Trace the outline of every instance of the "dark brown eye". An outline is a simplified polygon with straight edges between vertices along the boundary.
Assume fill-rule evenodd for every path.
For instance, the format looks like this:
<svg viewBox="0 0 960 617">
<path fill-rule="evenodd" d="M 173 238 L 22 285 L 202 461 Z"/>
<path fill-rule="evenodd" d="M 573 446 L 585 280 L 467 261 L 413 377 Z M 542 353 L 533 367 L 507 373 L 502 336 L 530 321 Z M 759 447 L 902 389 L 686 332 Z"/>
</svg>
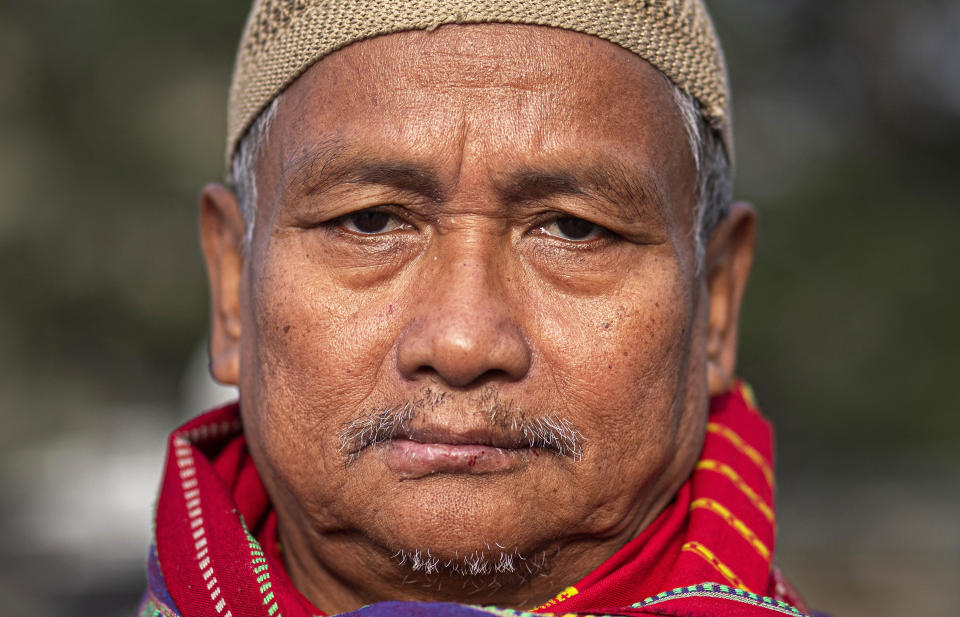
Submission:
<svg viewBox="0 0 960 617">
<path fill-rule="evenodd" d="M 576 217 L 560 217 L 542 226 L 543 231 L 548 235 L 572 241 L 583 241 L 592 239 L 602 234 L 603 228 L 587 220 Z"/>
<path fill-rule="evenodd" d="M 375 210 L 364 210 L 346 215 L 340 218 L 340 224 L 348 230 L 359 234 L 370 235 L 389 232 L 399 228 L 402 224 L 397 218 L 386 212 Z"/>
</svg>

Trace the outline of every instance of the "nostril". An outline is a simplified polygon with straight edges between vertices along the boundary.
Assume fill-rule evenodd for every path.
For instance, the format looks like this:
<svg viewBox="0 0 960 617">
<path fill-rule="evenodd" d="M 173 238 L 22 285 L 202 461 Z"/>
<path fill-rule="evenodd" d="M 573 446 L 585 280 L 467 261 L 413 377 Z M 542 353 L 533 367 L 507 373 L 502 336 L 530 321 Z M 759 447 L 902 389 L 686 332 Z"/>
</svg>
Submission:
<svg viewBox="0 0 960 617">
<path fill-rule="evenodd" d="M 518 324 L 505 314 L 500 303 L 479 302 L 468 307 L 458 305 L 458 310 L 450 310 L 449 306 L 434 306 L 421 317 L 413 319 L 397 341 L 397 369 L 409 380 L 426 379 L 438 380 L 456 389 L 493 381 L 518 381 L 526 374 L 530 363 L 530 350 Z"/>
<path fill-rule="evenodd" d="M 500 383 L 512 381 L 515 381 L 508 371 L 500 369 L 491 369 L 484 372 L 472 380 L 467 386 L 474 387 L 482 386 L 491 383 Z"/>
<path fill-rule="evenodd" d="M 453 388 L 473 388 L 482 386 L 492 383 L 502 383 L 516 380 L 508 371 L 500 369 L 489 369 L 475 376 L 465 373 L 456 374 L 449 371 L 440 372 L 430 365 L 423 365 L 407 375 L 408 379 L 415 380 L 422 379 L 435 380 Z"/>
</svg>

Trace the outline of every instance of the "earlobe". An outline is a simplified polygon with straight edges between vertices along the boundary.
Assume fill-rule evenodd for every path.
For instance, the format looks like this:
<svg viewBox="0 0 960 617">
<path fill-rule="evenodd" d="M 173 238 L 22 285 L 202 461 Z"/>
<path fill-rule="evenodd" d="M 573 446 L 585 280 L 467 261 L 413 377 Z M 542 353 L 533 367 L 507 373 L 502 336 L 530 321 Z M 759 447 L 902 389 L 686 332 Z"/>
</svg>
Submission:
<svg viewBox="0 0 960 617">
<path fill-rule="evenodd" d="M 709 392 L 716 396 L 730 388 L 735 376 L 740 306 L 753 261 L 756 232 L 756 218 L 754 209 L 748 203 L 738 202 L 732 206 L 729 214 L 716 228 L 709 239 L 705 261 L 709 302 L 709 317 L 707 339 L 707 363 Z"/>
<path fill-rule="evenodd" d="M 240 289 L 243 273 L 243 252 L 244 222 L 235 195 L 230 189 L 218 184 L 208 184 L 202 191 L 200 201 L 200 231 L 204 257 L 207 268 L 211 299 L 210 372 L 216 380 L 226 384 L 237 384 L 239 377 L 240 343 L 241 338 Z"/>
</svg>

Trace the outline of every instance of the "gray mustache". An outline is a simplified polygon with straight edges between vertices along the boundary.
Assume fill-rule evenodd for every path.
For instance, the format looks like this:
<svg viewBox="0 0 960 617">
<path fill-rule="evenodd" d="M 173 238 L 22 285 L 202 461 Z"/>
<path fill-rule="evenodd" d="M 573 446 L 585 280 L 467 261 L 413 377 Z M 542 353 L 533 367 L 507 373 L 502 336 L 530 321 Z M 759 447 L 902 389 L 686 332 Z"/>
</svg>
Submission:
<svg viewBox="0 0 960 617">
<path fill-rule="evenodd" d="M 497 389 L 486 389 L 475 400 L 476 413 L 487 423 L 489 428 L 511 441 L 534 448 L 539 448 L 576 461 L 582 460 L 584 436 L 570 420 L 555 414 L 544 414 L 532 415 L 513 403 L 501 401 Z M 394 405 L 372 409 L 342 426 L 338 434 L 340 445 L 339 449 L 347 458 L 346 465 L 353 463 L 363 449 L 388 441 L 411 432 L 415 421 L 436 411 L 443 405 L 446 398 L 446 393 L 436 393 L 428 389 L 421 397 Z"/>
</svg>

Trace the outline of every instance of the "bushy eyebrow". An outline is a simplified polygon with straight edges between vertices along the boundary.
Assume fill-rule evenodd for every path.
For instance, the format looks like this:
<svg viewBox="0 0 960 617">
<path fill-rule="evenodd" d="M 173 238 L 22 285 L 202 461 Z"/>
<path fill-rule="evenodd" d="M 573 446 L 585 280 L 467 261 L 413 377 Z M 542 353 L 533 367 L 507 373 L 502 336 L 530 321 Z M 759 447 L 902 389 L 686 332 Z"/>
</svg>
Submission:
<svg viewBox="0 0 960 617">
<path fill-rule="evenodd" d="M 605 157 L 594 163 L 555 164 L 549 166 L 521 168 L 498 178 L 494 183 L 494 191 L 504 205 L 544 200 L 561 195 L 588 197 L 599 206 L 610 208 L 613 215 L 632 215 L 641 220 L 652 216 L 665 217 L 669 215 L 661 188 L 654 177 L 611 157 Z M 284 185 L 286 194 L 301 197 L 321 194 L 346 183 L 383 186 L 420 195 L 432 201 L 442 202 L 449 192 L 440 179 L 436 169 L 415 161 L 377 157 L 364 152 L 348 151 L 343 145 L 330 145 L 316 148 L 303 153 L 284 166 Z"/>
<path fill-rule="evenodd" d="M 525 169 L 509 174 L 499 186 L 498 191 L 506 202 L 521 202 L 542 200 L 559 195 L 582 196 L 620 209 L 627 208 L 639 217 L 644 219 L 652 214 L 662 216 L 667 214 L 665 201 L 658 183 L 644 174 L 614 159 L 606 159 L 598 163 L 568 166 L 556 169 L 540 168 Z"/>
<path fill-rule="evenodd" d="M 357 152 L 348 152 L 342 147 L 324 147 L 306 152 L 284 167 L 285 191 L 302 197 L 321 194 L 343 184 L 360 184 L 384 186 L 411 193 L 415 193 L 434 201 L 443 200 L 445 191 L 436 171 L 419 163 L 397 159 L 384 159 Z"/>
</svg>

